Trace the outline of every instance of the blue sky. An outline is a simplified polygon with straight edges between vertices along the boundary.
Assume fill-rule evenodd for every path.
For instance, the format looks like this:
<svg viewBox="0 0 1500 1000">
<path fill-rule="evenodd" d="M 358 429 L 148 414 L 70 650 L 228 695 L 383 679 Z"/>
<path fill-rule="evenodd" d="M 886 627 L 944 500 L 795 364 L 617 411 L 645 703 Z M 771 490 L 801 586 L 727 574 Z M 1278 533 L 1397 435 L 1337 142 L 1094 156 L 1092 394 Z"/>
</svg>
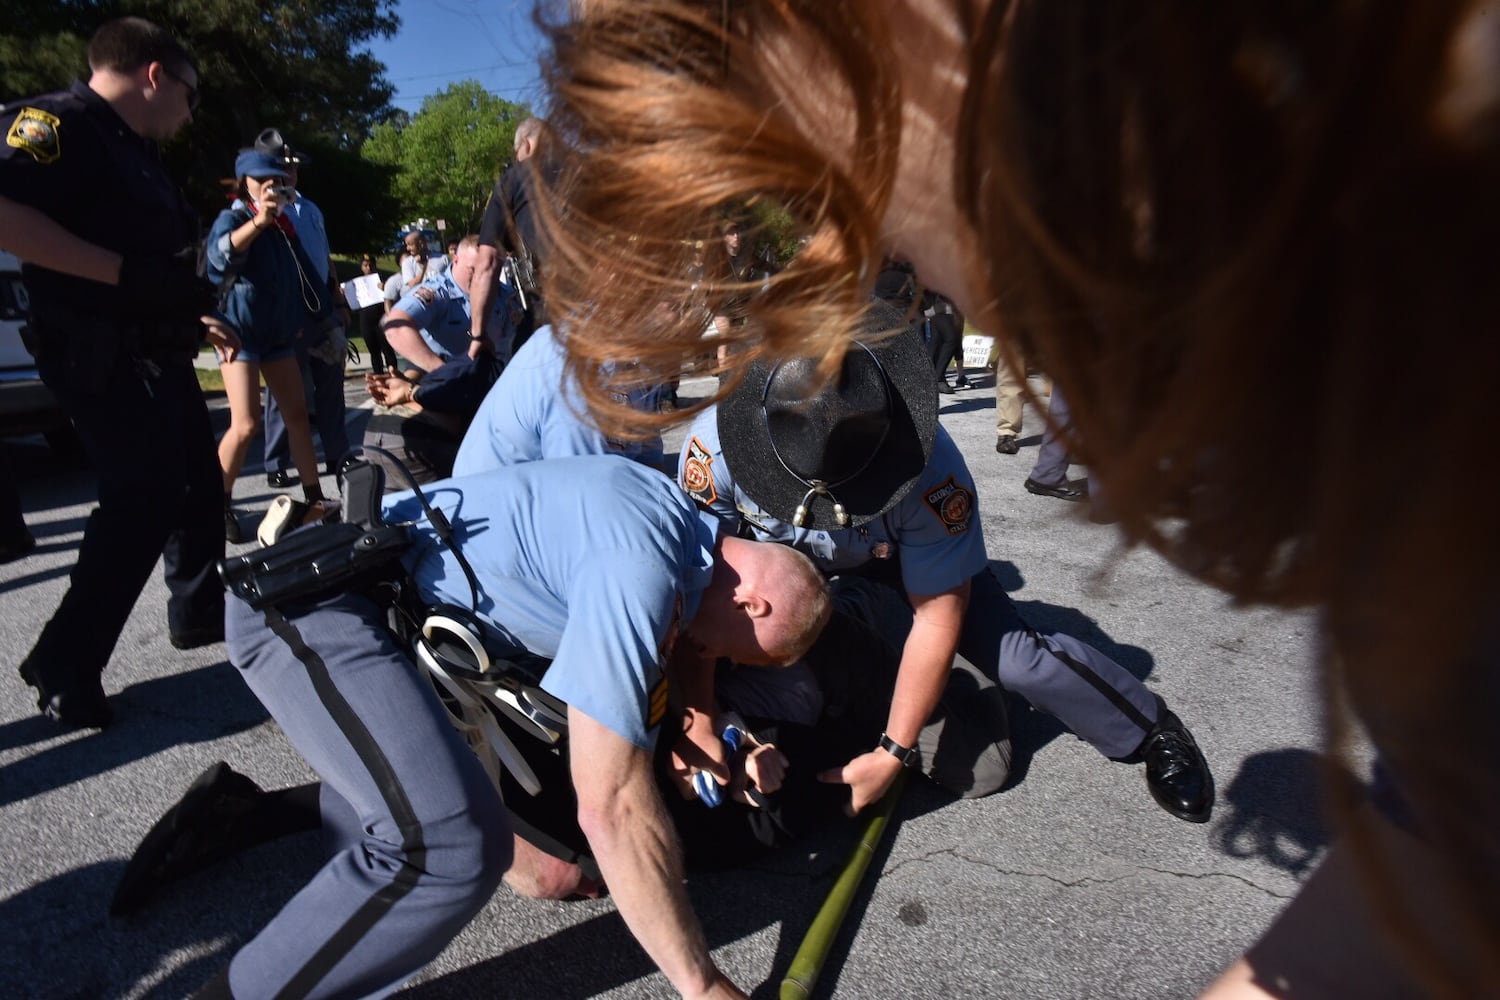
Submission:
<svg viewBox="0 0 1500 1000">
<path fill-rule="evenodd" d="M 386 77 L 397 88 L 392 104 L 414 113 L 419 109 L 424 98 L 441 92 L 450 83 L 472 78 L 503 99 L 528 103 L 538 110 L 542 89 L 536 60 L 544 44 L 531 21 L 533 0 L 401 0 L 397 6 L 402 25 L 392 39 L 378 41 L 369 48 L 387 66 Z"/>
</svg>

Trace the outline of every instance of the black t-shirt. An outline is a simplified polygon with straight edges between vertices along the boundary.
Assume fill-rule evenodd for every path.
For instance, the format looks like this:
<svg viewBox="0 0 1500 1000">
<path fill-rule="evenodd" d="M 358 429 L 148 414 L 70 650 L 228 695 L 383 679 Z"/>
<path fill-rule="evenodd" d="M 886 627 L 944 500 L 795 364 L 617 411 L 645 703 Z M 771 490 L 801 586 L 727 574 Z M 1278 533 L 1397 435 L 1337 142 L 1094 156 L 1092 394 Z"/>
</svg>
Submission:
<svg viewBox="0 0 1500 1000">
<path fill-rule="evenodd" d="M 157 144 L 136 134 L 104 99 L 79 81 L 67 90 L 12 102 L 0 107 L 0 127 L 6 130 L 6 142 L 0 146 L 0 196 L 38 210 L 81 239 L 121 254 L 172 254 L 198 243 L 198 220 L 163 165 Z M 22 268 L 34 316 L 60 306 L 107 316 L 115 315 L 120 305 L 117 289 L 111 286 L 27 264 Z"/>
<path fill-rule="evenodd" d="M 540 273 L 542 262 L 547 257 L 537 218 L 532 206 L 535 193 L 531 171 L 525 164 L 517 162 L 507 166 L 496 183 L 482 218 L 479 236 L 480 244 L 504 249 L 512 253 L 526 252 L 531 258 L 534 268 Z M 544 174 L 556 175 L 556 165 L 543 165 Z M 507 216 L 514 221 L 513 228 L 507 223 Z"/>
</svg>

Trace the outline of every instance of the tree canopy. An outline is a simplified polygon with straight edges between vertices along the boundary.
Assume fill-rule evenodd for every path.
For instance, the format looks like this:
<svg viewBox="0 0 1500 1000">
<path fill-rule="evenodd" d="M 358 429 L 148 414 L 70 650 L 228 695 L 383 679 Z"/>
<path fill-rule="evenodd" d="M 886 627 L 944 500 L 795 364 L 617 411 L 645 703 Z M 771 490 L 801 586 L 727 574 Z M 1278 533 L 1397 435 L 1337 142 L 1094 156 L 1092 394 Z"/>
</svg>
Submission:
<svg viewBox="0 0 1500 1000">
<path fill-rule="evenodd" d="M 372 39 L 393 36 L 399 24 L 393 0 L 190 0 L 56 0 L 16 5 L 0 25 L 0 101 L 63 88 L 74 78 L 87 79 L 86 41 L 102 22 L 124 15 L 143 16 L 171 30 L 199 59 L 202 104 L 192 123 L 165 148 L 168 163 L 201 213 L 208 218 L 225 204 L 222 180 L 230 175 L 236 150 L 250 144 L 262 128 L 276 126 L 294 146 L 312 151 L 315 161 L 303 170 L 302 186 L 323 208 L 335 249 L 363 248 L 384 236 L 399 216 L 389 194 L 391 172 L 357 155 L 375 125 L 392 115 L 393 87 L 384 77 L 385 66 L 361 46 Z"/>
<path fill-rule="evenodd" d="M 475 232 L 501 166 L 512 154 L 516 126 L 530 115 L 529 107 L 499 98 L 473 80 L 458 82 L 424 101 L 420 110 L 408 120 L 393 119 L 376 127 L 362 150 L 366 160 L 396 169 L 394 194 L 409 216 L 446 220 L 449 234 Z"/>
</svg>

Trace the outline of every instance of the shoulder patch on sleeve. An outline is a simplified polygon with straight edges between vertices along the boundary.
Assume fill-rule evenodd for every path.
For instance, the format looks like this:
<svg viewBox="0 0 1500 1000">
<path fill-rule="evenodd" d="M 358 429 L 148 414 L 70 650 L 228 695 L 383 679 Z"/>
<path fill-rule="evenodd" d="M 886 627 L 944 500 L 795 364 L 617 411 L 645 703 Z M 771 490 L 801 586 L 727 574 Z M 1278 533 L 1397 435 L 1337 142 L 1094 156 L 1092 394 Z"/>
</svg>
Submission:
<svg viewBox="0 0 1500 1000">
<path fill-rule="evenodd" d="M 694 435 L 687 445 L 688 455 L 684 462 L 682 474 L 682 486 L 695 501 L 705 507 L 709 507 L 718 499 L 712 470 L 713 456 Z"/>
<path fill-rule="evenodd" d="M 669 702 L 669 683 L 667 677 L 664 673 L 650 692 L 648 709 L 646 721 L 646 728 L 648 732 L 657 728 L 665 717 Z"/>
<path fill-rule="evenodd" d="M 30 107 L 22 107 L 7 132 L 6 145 L 29 153 L 38 163 L 49 164 L 60 158 L 59 118 L 45 111 Z"/>
<path fill-rule="evenodd" d="M 974 508 L 974 494 L 967 488 L 957 483 L 954 477 L 950 476 L 947 480 L 924 495 L 925 502 L 943 524 L 950 535 L 956 535 L 962 533 L 968 529 Z"/>
<path fill-rule="evenodd" d="M 669 702 L 669 683 L 667 666 L 673 654 L 681 630 L 681 619 L 684 603 L 680 591 L 675 598 L 671 618 L 659 644 L 657 665 L 661 675 L 649 692 L 645 723 L 647 732 L 655 729 L 665 717 Z"/>
</svg>

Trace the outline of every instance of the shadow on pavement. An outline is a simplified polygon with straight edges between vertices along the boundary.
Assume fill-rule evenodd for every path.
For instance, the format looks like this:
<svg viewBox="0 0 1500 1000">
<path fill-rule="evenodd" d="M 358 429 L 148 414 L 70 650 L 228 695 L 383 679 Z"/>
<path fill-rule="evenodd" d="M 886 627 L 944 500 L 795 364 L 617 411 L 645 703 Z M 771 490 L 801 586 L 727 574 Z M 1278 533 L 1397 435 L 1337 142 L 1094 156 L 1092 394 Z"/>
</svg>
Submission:
<svg viewBox="0 0 1500 1000">
<path fill-rule="evenodd" d="M 245 852 L 208 872 L 166 889 L 148 908 L 128 917 L 109 917 L 107 910 L 126 859 L 115 859 L 78 868 L 37 884 L 0 903 L 0 926 L 7 928 L 0 958 L 0 981 L 7 983 L 7 994 L 35 998 L 119 997 L 128 994 L 162 998 L 186 997 L 214 976 L 238 947 L 250 939 L 312 875 L 321 862 L 316 835 L 304 835 Z M 158 979 L 165 958 L 184 951 L 200 952 Z M 63 945 L 67 963 L 57 963 L 59 945 Z M 87 946 L 79 947 L 78 935 L 87 937 Z"/>
<path fill-rule="evenodd" d="M 1220 820 L 1216 823 L 1215 838 L 1220 850 L 1231 857 L 1259 859 L 1297 877 L 1305 876 L 1316 865 L 1333 834 L 1324 812 L 1323 782 L 1327 772 L 1324 756 L 1304 748 L 1287 748 L 1254 754 L 1245 759 L 1234 779 L 1220 791 Z"/>
<path fill-rule="evenodd" d="M 101 774 L 175 746 L 205 742 L 246 730 L 266 721 L 268 715 L 227 661 L 132 685 L 110 699 L 117 717 L 112 727 L 99 733 L 52 746 L 0 768 L 0 805 L 6 805 Z M 0 747 L 9 748 L 56 738 L 61 731 L 54 723 L 38 715 L 0 726 Z"/>
</svg>

